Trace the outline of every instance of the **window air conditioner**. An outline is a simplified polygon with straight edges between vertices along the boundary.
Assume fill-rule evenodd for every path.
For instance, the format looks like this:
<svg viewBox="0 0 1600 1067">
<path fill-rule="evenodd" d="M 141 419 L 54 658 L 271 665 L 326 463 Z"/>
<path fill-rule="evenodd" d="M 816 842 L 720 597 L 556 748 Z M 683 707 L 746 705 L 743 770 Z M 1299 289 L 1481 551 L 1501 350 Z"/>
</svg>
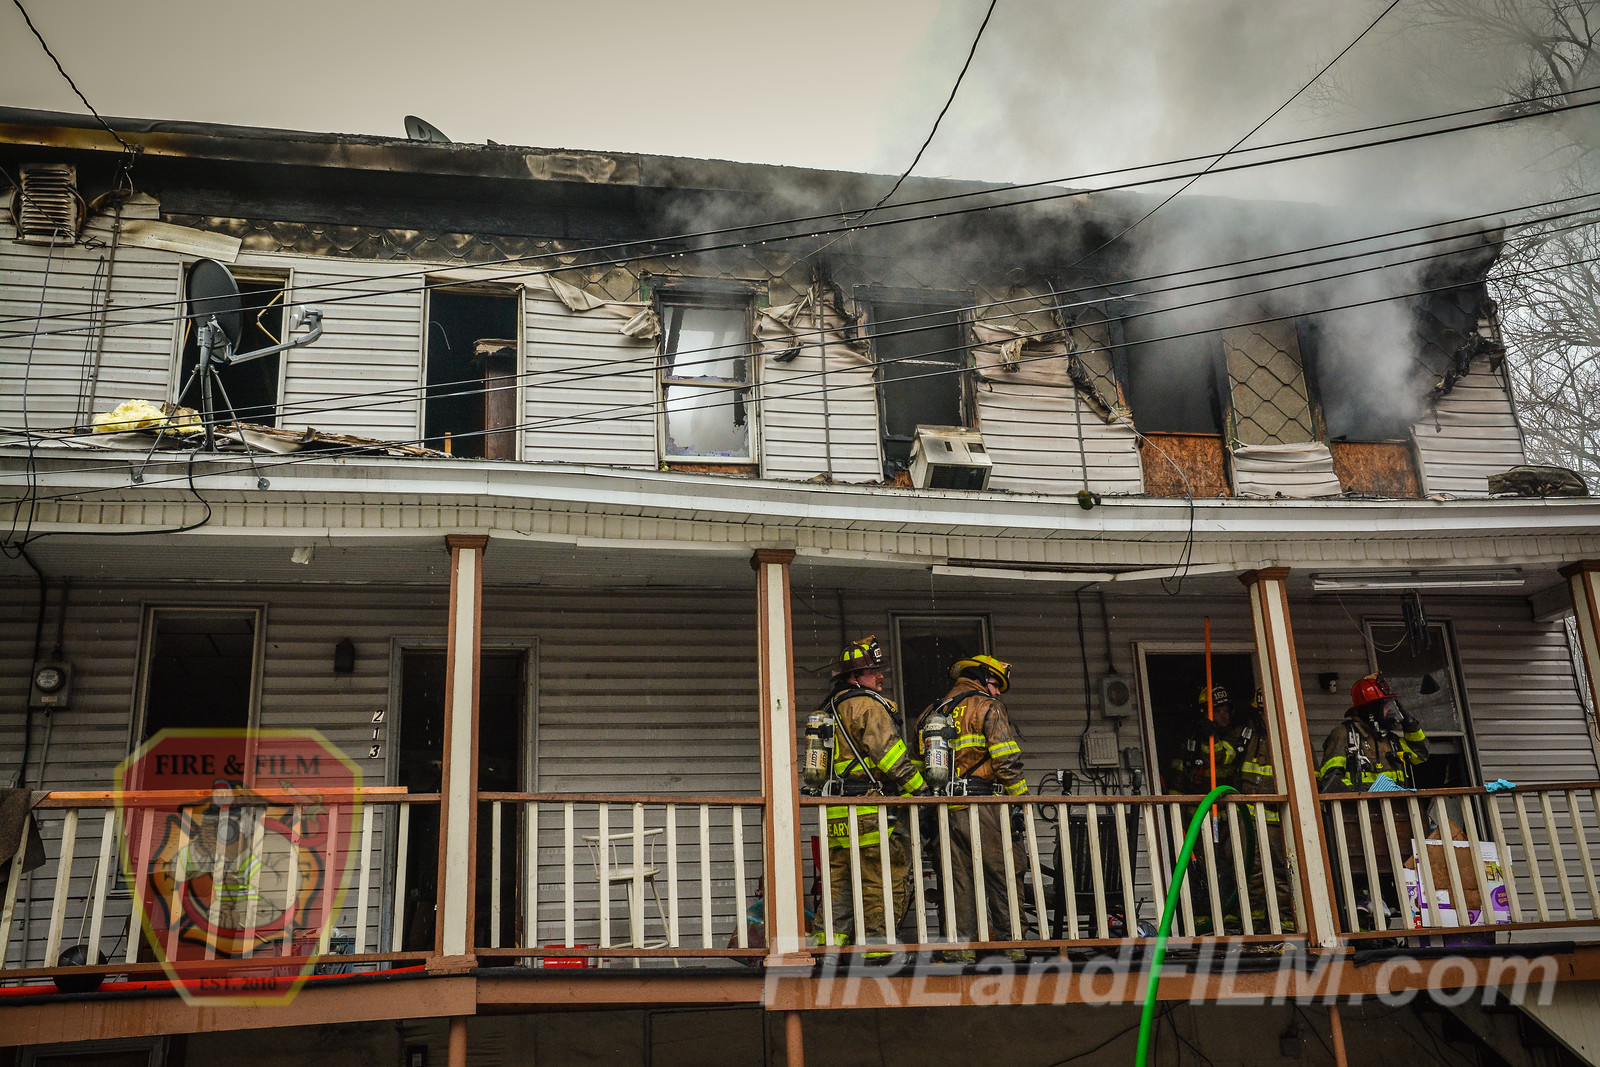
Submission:
<svg viewBox="0 0 1600 1067">
<path fill-rule="evenodd" d="M 910 472 L 913 485 L 920 488 L 962 489 L 979 490 L 987 487 L 992 466 L 979 431 L 964 427 L 920 425 L 916 428 L 910 458 Z"/>
<path fill-rule="evenodd" d="M 13 213 L 17 227 L 17 240 L 25 242 L 70 244 L 77 242 L 86 214 L 86 206 L 76 187 L 76 170 L 74 166 L 62 164 L 26 164 L 20 168 L 21 188 L 13 195 Z"/>
</svg>

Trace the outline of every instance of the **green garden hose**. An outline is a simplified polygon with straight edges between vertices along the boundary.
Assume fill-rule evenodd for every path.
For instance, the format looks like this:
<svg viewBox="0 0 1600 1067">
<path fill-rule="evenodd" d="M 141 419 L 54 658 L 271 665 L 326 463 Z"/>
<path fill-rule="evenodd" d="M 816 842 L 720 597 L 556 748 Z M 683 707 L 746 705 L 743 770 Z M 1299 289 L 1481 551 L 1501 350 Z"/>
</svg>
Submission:
<svg viewBox="0 0 1600 1067">
<path fill-rule="evenodd" d="M 1220 797 L 1236 790 L 1230 786 L 1220 784 L 1209 793 L 1190 821 L 1183 845 L 1178 856 L 1156 938 L 1142 1011 L 1137 1044 L 1135 1067 L 1146 1067 L 1148 1057 L 1150 1033 L 1153 1020 L 1161 967 L 1165 957 L 1167 942 L 1183 882 L 1198 837 L 1207 815 Z"/>
</svg>

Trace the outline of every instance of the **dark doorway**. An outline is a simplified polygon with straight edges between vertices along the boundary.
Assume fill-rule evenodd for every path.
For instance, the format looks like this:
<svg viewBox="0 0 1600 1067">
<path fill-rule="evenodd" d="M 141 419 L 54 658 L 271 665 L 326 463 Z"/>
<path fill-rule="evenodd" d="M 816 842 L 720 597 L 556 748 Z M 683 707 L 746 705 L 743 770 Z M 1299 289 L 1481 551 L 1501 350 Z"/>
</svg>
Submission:
<svg viewBox="0 0 1600 1067">
<path fill-rule="evenodd" d="M 517 416 L 517 349 L 519 300 L 514 292 L 444 289 L 429 293 L 424 430 L 427 445 L 466 458 L 514 459 Z"/>
<path fill-rule="evenodd" d="M 1204 653 L 1147 653 L 1144 660 L 1150 699 L 1150 709 L 1157 770 L 1165 792 L 1170 765 L 1179 755 L 1184 741 L 1206 716 L 1205 708 L 1199 699 L 1204 690 L 1206 674 Z M 1212 653 L 1212 683 L 1228 689 L 1232 702 L 1242 709 L 1249 706 L 1257 687 L 1253 656 L 1247 653 Z"/>
<path fill-rule="evenodd" d="M 151 615 L 143 741 L 168 728 L 245 730 L 249 725 L 255 674 L 256 628 L 259 617 L 255 611 L 157 610 Z"/>
<path fill-rule="evenodd" d="M 524 788 L 524 758 L 529 742 L 525 704 L 528 656 L 522 652 L 483 653 L 480 674 L 478 754 L 480 791 L 517 791 Z M 397 783 L 414 793 L 437 793 L 442 783 L 446 657 L 443 652 L 407 651 L 402 653 Z M 439 809 L 432 805 L 413 808 L 405 877 L 403 951 L 428 950 L 434 945 L 439 853 Z M 478 815 L 475 945 L 489 943 L 491 838 L 486 804 Z M 501 872 L 504 886 L 518 887 L 518 819 L 509 818 L 502 827 Z M 520 907 L 502 907 L 501 945 L 513 943 Z"/>
</svg>

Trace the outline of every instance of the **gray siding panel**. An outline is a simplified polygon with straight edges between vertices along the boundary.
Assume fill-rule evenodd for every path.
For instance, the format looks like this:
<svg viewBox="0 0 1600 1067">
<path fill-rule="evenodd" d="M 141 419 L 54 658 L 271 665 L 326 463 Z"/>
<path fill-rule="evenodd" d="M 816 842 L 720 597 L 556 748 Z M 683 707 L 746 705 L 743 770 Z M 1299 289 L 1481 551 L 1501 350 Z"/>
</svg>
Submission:
<svg viewBox="0 0 1600 1067">
<path fill-rule="evenodd" d="M 1448 493 L 1457 496 L 1487 496 L 1487 476 L 1527 462 L 1509 391 L 1502 375 L 1491 373 L 1485 366 L 1477 366 L 1438 404 L 1437 419 L 1425 417 L 1412 428 L 1421 461 L 1425 493 Z"/>
<path fill-rule="evenodd" d="M 1110 494 L 1136 494 L 1142 492 L 1142 471 L 1134 430 L 1125 424 L 1107 424 L 1078 399 L 1075 390 L 1039 386 L 978 383 L 979 426 L 994 464 L 991 486 L 1021 493 L 1071 494 L 1084 487 L 1084 463 L 1088 465 L 1088 487 L 1093 491 Z"/>
<path fill-rule="evenodd" d="M 872 368 L 853 357 L 842 358 L 830 350 L 825 389 L 821 363 L 814 346 L 806 346 L 792 363 L 780 364 L 767 360 L 761 367 L 762 471 L 767 478 L 802 480 L 829 473 L 838 482 L 875 482 L 882 478 L 875 379 Z"/>
</svg>

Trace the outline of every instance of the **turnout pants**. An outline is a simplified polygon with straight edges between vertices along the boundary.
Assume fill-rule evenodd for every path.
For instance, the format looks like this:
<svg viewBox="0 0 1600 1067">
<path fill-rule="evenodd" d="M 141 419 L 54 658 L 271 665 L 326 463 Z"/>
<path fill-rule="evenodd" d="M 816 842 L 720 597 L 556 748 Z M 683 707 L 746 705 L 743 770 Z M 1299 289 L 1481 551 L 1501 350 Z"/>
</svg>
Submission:
<svg viewBox="0 0 1600 1067">
<path fill-rule="evenodd" d="M 897 830 L 889 838 L 889 894 L 892 904 L 893 922 L 886 922 L 883 868 L 879 843 L 860 846 L 863 927 L 868 940 L 899 942 L 898 933 L 889 936 L 905 913 L 910 895 L 909 848 L 905 834 Z M 829 856 L 834 935 L 845 934 L 854 942 L 856 937 L 851 851 L 847 848 L 829 848 Z"/>
<path fill-rule="evenodd" d="M 988 924 L 988 941 L 1005 941 L 1015 939 L 1012 928 L 1002 835 L 1010 833 L 1009 823 L 1002 823 L 1000 805 L 975 805 L 978 815 L 978 829 Z M 971 808 L 950 813 L 951 871 L 953 885 L 946 887 L 946 906 L 953 907 L 958 939 L 962 941 L 979 941 L 972 847 Z"/>
<path fill-rule="evenodd" d="M 1268 933 L 1267 922 L 1270 916 L 1267 900 L 1267 884 L 1270 877 L 1271 889 L 1276 898 L 1280 919 L 1284 932 L 1295 932 L 1296 924 L 1292 890 L 1289 884 L 1284 829 L 1280 821 L 1267 821 L 1266 826 L 1266 844 L 1272 873 L 1269 877 L 1263 869 L 1253 808 L 1245 807 L 1240 813 L 1250 812 L 1250 831 L 1244 835 L 1250 847 L 1246 857 L 1247 886 L 1253 924 L 1257 933 Z"/>
</svg>

